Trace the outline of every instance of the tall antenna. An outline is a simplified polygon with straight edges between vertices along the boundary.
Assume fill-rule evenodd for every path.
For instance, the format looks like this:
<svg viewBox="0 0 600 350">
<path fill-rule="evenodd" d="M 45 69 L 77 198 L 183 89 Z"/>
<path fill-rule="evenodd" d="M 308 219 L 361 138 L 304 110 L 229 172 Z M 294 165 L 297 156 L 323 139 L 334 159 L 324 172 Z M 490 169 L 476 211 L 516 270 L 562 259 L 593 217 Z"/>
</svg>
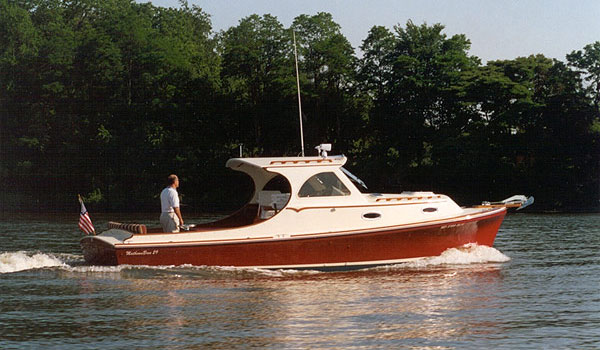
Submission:
<svg viewBox="0 0 600 350">
<path fill-rule="evenodd" d="M 297 84 L 298 103 L 299 109 L 299 118 L 300 128 L 301 150 L 301 154 L 303 158 L 305 155 L 304 149 L 303 130 L 302 114 L 301 99 L 299 79 L 298 58 L 296 44 L 295 30 L 293 32 L 294 49 L 295 59 L 296 78 Z"/>
</svg>

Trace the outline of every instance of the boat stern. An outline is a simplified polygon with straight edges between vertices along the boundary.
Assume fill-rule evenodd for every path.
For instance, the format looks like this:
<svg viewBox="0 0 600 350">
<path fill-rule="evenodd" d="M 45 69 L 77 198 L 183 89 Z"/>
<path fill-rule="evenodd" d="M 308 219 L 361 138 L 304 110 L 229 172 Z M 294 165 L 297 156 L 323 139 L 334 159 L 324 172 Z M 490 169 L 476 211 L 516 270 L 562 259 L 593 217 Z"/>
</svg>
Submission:
<svg viewBox="0 0 600 350">
<path fill-rule="evenodd" d="M 124 230 L 112 229 L 95 236 L 87 236 L 81 239 L 80 243 L 86 263 L 93 265 L 118 265 L 118 261 L 115 246 L 117 243 L 121 243 L 132 236 L 133 234 Z"/>
</svg>

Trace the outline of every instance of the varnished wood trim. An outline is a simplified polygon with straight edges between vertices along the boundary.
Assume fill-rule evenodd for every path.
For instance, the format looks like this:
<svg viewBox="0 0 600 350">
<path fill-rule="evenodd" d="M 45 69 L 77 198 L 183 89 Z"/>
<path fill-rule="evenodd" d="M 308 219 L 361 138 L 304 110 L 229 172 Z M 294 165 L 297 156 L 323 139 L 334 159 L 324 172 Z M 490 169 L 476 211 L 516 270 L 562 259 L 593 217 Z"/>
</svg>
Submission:
<svg viewBox="0 0 600 350">
<path fill-rule="evenodd" d="M 500 208 L 504 207 L 509 208 L 516 208 L 521 207 L 522 204 L 520 203 L 513 203 L 509 204 L 495 204 L 477 205 L 472 207 L 477 208 Z"/>
<path fill-rule="evenodd" d="M 405 197 L 392 197 L 380 198 L 376 199 L 376 202 L 383 201 L 387 201 L 385 202 L 392 201 L 402 201 L 406 200 L 408 201 L 412 200 L 433 199 L 439 199 L 443 197 L 439 195 L 435 195 L 433 196 L 425 196 Z"/>
<path fill-rule="evenodd" d="M 242 241 L 259 241 L 270 240 L 274 237 L 268 236 L 262 237 L 252 237 L 231 239 L 215 240 L 186 241 L 176 242 L 167 242 L 145 243 L 126 243 L 128 244 L 119 243 L 115 244 L 115 247 L 120 248 L 125 248 L 129 247 L 133 248 L 137 248 L 141 246 L 168 246 L 189 245 L 202 244 L 225 243 L 236 243 Z"/>
<path fill-rule="evenodd" d="M 270 164 L 271 165 L 279 164 L 283 165 L 288 164 L 295 164 L 293 165 L 299 164 L 322 163 L 326 162 L 331 163 L 333 163 L 333 160 L 329 159 L 313 159 L 311 160 L 290 160 L 286 161 L 282 160 L 271 161 Z"/>
<path fill-rule="evenodd" d="M 306 207 L 298 208 L 288 207 L 284 208 L 284 210 L 288 209 L 297 212 L 310 209 L 326 209 L 337 208 L 335 209 L 344 208 L 366 208 L 366 209 L 374 207 L 387 207 L 396 206 L 413 205 L 424 204 L 441 203 L 438 201 L 431 201 L 429 202 L 410 202 L 404 203 L 382 204 L 372 204 L 360 205 L 338 206 L 322 206 Z"/>
</svg>

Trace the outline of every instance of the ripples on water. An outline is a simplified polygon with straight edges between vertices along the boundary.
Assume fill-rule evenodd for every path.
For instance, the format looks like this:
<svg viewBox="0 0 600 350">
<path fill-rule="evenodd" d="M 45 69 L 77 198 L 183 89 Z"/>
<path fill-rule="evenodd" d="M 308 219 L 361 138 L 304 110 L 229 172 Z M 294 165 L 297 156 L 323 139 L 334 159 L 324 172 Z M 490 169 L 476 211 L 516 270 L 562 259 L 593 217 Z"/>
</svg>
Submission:
<svg viewBox="0 0 600 350">
<path fill-rule="evenodd" d="M 600 215 L 508 215 L 500 231 L 494 248 L 475 246 L 460 250 L 449 250 L 441 256 L 404 264 L 343 273 L 195 267 L 85 266 L 78 245 L 77 216 L 44 217 L 18 216 L 0 223 L 3 244 L 0 249 L 0 348 L 42 348 L 71 349 L 102 348 L 243 349 L 251 347 L 305 349 L 331 348 L 342 349 L 398 348 L 425 349 L 532 349 L 549 348 L 600 349 Z M 93 221 L 100 227 L 106 226 L 104 218 L 100 217 Z"/>
</svg>

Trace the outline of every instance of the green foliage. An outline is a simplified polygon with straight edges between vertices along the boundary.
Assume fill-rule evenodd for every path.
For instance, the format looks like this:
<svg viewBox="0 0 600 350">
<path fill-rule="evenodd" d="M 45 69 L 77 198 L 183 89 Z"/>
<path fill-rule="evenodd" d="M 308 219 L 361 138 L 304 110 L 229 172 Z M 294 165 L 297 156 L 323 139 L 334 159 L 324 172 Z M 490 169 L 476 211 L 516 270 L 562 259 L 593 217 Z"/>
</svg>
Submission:
<svg viewBox="0 0 600 350">
<path fill-rule="evenodd" d="M 354 51 L 348 40 L 342 35 L 340 26 L 333 19 L 331 14 L 321 12 L 313 16 L 301 15 L 295 18 L 291 29 L 296 32 L 300 65 L 303 100 L 303 113 L 305 118 L 306 144 L 317 144 L 328 141 L 334 143 L 341 149 L 348 149 L 351 140 L 360 136 L 356 132 L 361 130 L 361 107 L 352 103 L 361 94 L 357 91 L 356 78 L 357 60 L 354 55 Z"/>
<path fill-rule="evenodd" d="M 30 16 L 27 8 L 21 7 L 18 3 L 8 0 L 0 0 L 0 62 L 4 65 L 16 66 L 17 64 L 34 56 L 38 53 L 40 42 L 39 34 Z"/>
<path fill-rule="evenodd" d="M 363 51 L 363 57 L 359 62 L 358 81 L 363 84 L 363 89 L 368 93 L 371 98 L 376 100 L 382 97 L 386 91 L 386 87 L 389 87 L 392 72 L 393 58 L 393 52 L 395 45 L 395 37 L 387 28 L 380 26 L 374 26 L 369 32 L 367 37 L 359 48 Z"/>
<path fill-rule="evenodd" d="M 90 204 L 94 204 L 101 203 L 103 200 L 103 196 L 100 189 L 96 188 L 86 196 L 82 197 L 85 202 Z"/>
<path fill-rule="evenodd" d="M 293 112 L 289 107 L 294 104 L 294 93 L 292 81 L 292 64 L 290 58 L 290 34 L 276 18 L 270 15 L 252 15 L 241 20 L 238 26 L 231 28 L 222 34 L 221 41 L 223 64 L 222 76 L 227 98 L 231 101 L 230 105 L 236 109 L 230 112 L 238 117 L 231 122 L 237 125 L 235 139 L 250 148 L 261 147 L 284 154 L 291 147 L 289 135 L 296 134 Z"/>
<path fill-rule="evenodd" d="M 213 34 L 209 15 L 184 1 L 179 8 L 164 8 L 131 0 L 31 1 L 0 0 L 0 177 L 13 198 L 35 199 L 10 206 L 23 209 L 72 208 L 73 193 L 88 193 L 85 200 L 100 210 L 156 210 L 164 177 L 173 172 L 180 174 L 186 210 L 214 210 L 243 204 L 235 199 L 252 185 L 222 167 L 243 143 L 245 156 L 297 155 L 300 147 L 292 32 L 297 34 L 305 140 L 308 155 L 315 144 L 332 141 L 337 152 L 351 156 L 348 166 L 366 180 L 373 191 L 433 190 L 452 195 L 461 203 L 500 199 L 515 193 L 535 194 L 537 209 L 597 208 L 600 188 L 600 41 L 568 54 L 564 63 L 540 55 L 483 63 L 469 53 L 470 41 L 463 35 L 446 36 L 443 25 L 414 24 L 410 21 L 390 29 L 374 25 L 362 43 L 360 59 L 330 14 L 298 15 L 287 29 L 274 15 L 250 15 L 224 32 Z"/>
</svg>

